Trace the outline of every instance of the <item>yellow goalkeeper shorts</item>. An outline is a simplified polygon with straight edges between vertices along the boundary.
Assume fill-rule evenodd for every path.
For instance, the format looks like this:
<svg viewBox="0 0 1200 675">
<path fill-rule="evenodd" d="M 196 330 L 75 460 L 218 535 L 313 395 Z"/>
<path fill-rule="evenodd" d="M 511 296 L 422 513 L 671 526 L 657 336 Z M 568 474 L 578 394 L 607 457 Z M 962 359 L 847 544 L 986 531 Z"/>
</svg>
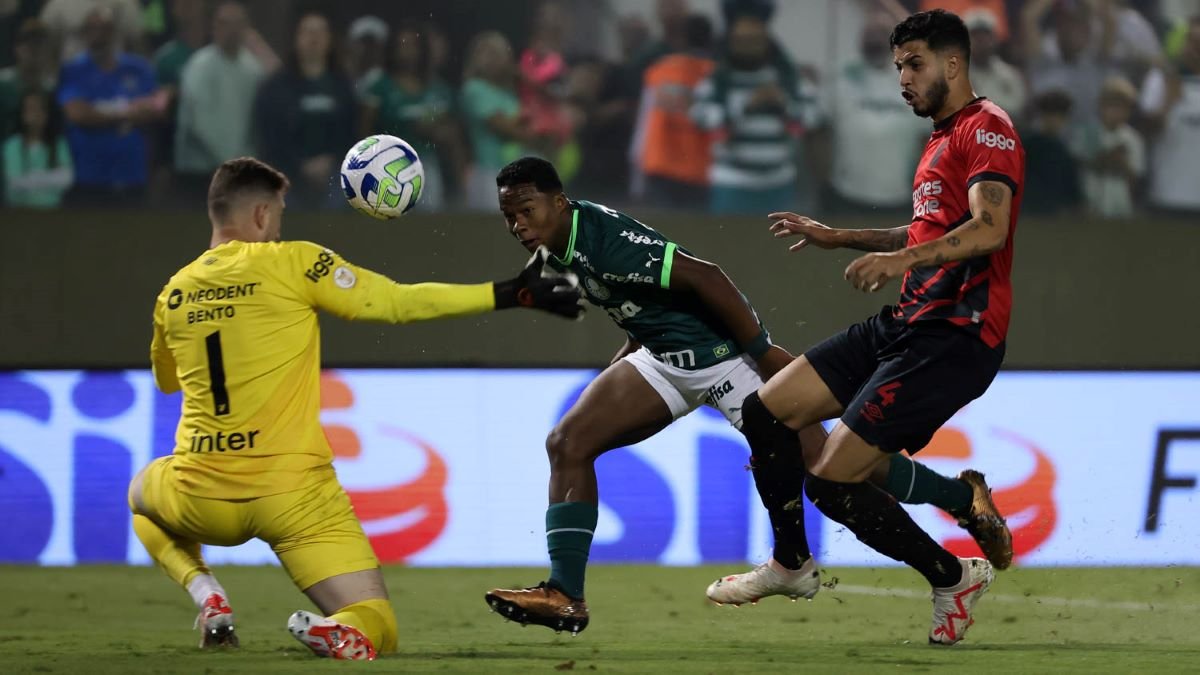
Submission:
<svg viewBox="0 0 1200 675">
<path fill-rule="evenodd" d="M 377 568 L 379 562 L 352 508 L 350 500 L 331 471 L 329 478 L 302 489 L 253 499 L 235 500 L 208 499 L 180 492 L 174 484 L 175 471 L 171 470 L 172 455 L 152 461 L 143 474 L 142 500 L 147 516 L 169 532 L 184 539 L 212 545 L 231 546 L 256 538 L 268 543 L 298 588 L 304 590 L 318 582 L 337 575 Z"/>
</svg>

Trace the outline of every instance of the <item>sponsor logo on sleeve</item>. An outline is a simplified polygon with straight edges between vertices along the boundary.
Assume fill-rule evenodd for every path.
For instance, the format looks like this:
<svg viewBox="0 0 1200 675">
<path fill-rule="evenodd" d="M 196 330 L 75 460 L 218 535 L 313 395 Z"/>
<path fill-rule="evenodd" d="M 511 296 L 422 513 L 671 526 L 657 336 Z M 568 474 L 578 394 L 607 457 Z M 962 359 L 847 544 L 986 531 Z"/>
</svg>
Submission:
<svg viewBox="0 0 1200 675">
<path fill-rule="evenodd" d="M 303 275 L 314 283 L 319 282 L 321 278 L 327 276 L 333 267 L 334 257 L 331 250 L 324 249 L 314 263 Z"/>
<path fill-rule="evenodd" d="M 1011 151 L 1016 149 L 1016 141 L 1002 134 L 981 129 L 977 129 L 975 133 L 975 142 L 980 145 L 990 148 Z"/>
</svg>

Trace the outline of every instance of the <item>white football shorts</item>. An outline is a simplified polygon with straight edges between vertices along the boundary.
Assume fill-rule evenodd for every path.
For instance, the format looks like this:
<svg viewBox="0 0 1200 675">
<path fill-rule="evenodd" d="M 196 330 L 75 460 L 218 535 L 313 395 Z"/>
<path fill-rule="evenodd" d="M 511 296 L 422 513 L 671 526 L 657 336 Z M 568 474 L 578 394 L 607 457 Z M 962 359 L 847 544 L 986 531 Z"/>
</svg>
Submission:
<svg viewBox="0 0 1200 675">
<path fill-rule="evenodd" d="M 672 365 L 643 347 L 622 358 L 635 367 L 642 376 L 656 391 L 667 405 L 674 419 L 683 417 L 702 405 L 708 405 L 720 411 L 735 428 L 740 429 L 742 422 L 741 406 L 745 398 L 759 389 L 764 383 L 751 358 L 744 354 L 704 369 L 690 370 Z"/>
</svg>

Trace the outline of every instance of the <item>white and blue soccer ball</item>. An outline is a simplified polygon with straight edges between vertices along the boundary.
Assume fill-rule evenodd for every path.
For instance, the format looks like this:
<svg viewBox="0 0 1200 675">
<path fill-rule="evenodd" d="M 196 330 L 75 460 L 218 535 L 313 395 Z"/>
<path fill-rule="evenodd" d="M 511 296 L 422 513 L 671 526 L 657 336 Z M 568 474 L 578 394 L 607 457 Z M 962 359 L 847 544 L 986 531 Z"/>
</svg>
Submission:
<svg viewBox="0 0 1200 675">
<path fill-rule="evenodd" d="M 398 137 L 380 134 L 367 137 L 354 144 L 343 160 L 340 177 L 342 188 L 350 205 L 358 211 L 376 219 L 385 220 L 401 216 L 417 204 L 421 193 L 425 178 L 424 169 L 418 155 L 411 145 Z"/>
</svg>

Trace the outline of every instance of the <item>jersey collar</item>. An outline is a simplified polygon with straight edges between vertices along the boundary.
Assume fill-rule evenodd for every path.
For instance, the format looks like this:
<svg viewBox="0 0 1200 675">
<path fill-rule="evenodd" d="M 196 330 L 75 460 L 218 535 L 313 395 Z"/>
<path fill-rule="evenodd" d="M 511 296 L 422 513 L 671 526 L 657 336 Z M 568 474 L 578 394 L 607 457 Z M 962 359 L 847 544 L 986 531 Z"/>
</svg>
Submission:
<svg viewBox="0 0 1200 675">
<path fill-rule="evenodd" d="M 934 124 L 934 130 L 939 131 L 944 130 L 951 126 L 959 115 L 967 108 L 985 99 L 987 97 L 979 96 L 972 100 L 962 108 L 952 114 L 941 121 Z"/>
<path fill-rule="evenodd" d="M 557 255 L 551 254 L 554 260 L 561 265 L 568 266 L 573 258 L 577 234 L 580 211 L 577 207 L 573 209 L 571 232 L 569 239 L 568 248 L 565 254 L 564 259 L 560 259 Z"/>
</svg>

